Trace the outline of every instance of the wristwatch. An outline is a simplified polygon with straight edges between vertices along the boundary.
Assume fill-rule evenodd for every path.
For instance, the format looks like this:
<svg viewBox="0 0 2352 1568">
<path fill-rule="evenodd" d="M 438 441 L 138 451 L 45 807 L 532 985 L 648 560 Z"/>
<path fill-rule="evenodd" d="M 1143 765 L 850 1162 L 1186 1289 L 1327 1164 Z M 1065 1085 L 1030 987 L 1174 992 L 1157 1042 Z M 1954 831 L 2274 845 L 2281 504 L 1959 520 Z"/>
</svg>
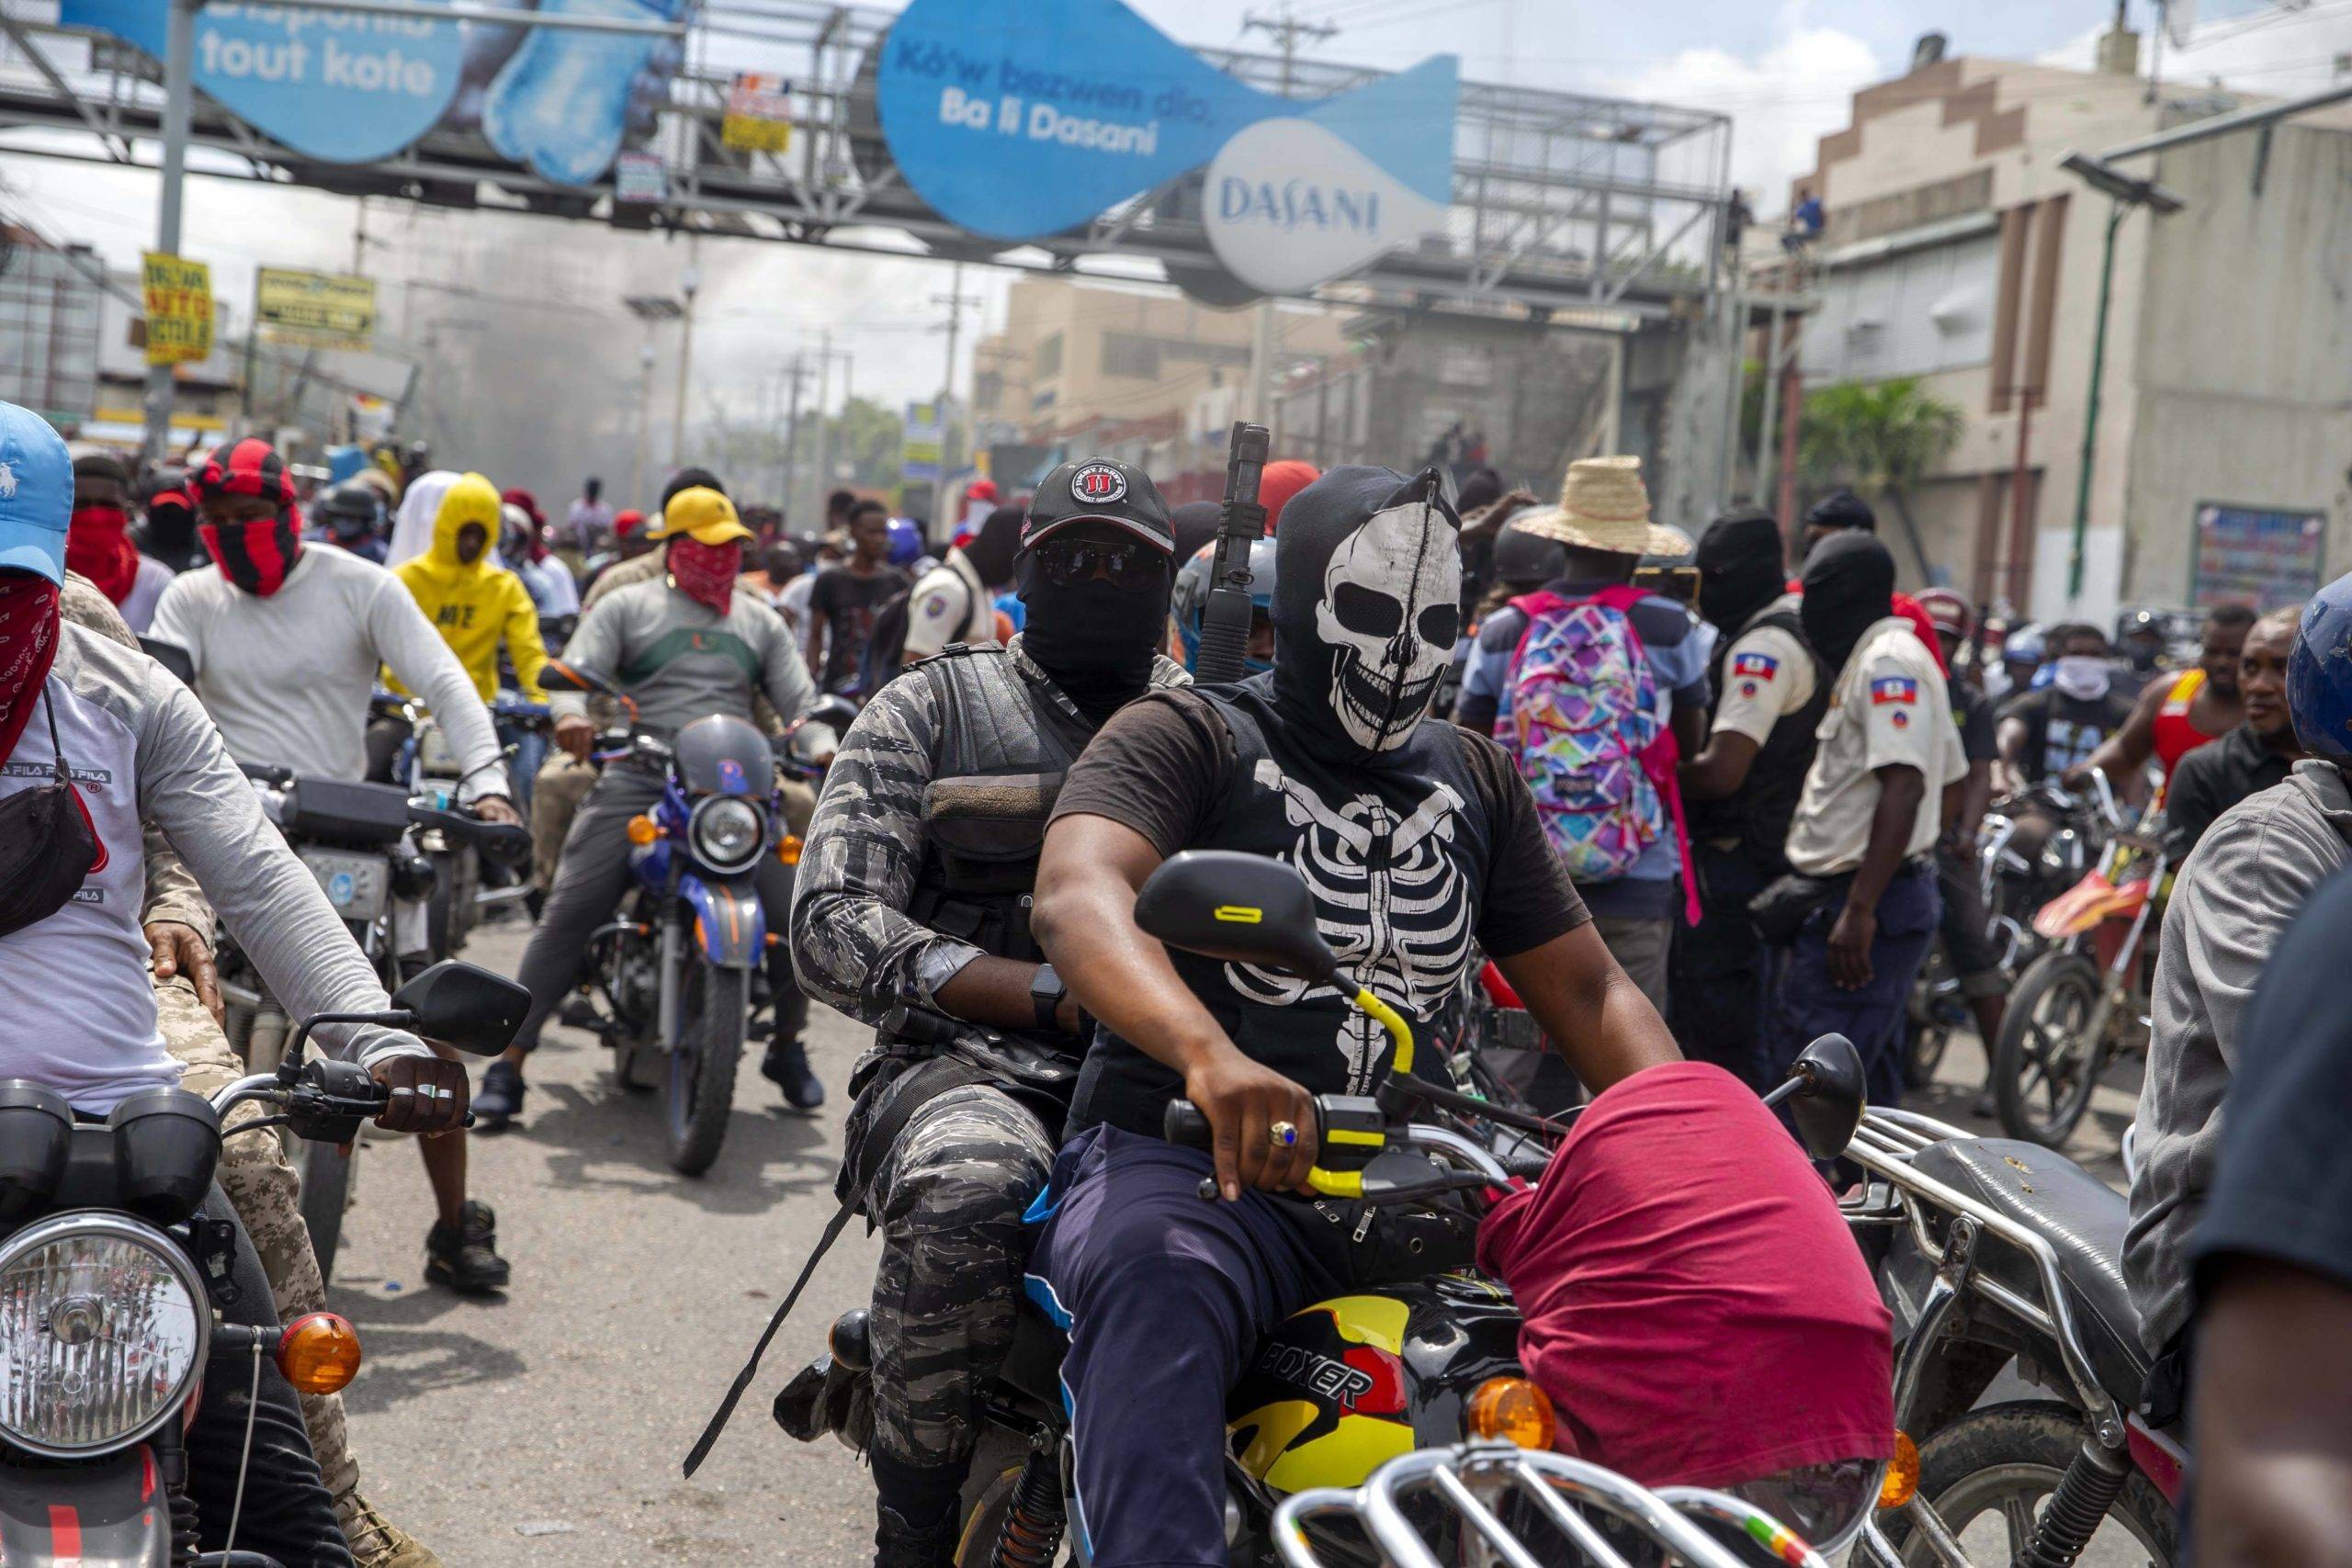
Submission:
<svg viewBox="0 0 2352 1568">
<path fill-rule="evenodd" d="M 1030 990 L 1036 1027 L 1043 1032 L 1060 1032 L 1057 1016 L 1059 1006 L 1069 994 L 1068 987 L 1051 964 L 1040 964 L 1033 976 Z"/>
</svg>

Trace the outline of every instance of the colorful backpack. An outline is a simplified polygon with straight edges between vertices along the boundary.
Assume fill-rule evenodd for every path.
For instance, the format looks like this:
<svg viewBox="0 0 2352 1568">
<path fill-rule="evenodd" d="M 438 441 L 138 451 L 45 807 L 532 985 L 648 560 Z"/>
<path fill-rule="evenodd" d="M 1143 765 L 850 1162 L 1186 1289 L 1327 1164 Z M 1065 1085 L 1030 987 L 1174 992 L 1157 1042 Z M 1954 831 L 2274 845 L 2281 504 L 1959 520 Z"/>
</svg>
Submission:
<svg viewBox="0 0 2352 1568">
<path fill-rule="evenodd" d="M 1576 601 L 1545 592 L 1511 600 L 1526 622 L 1508 671 L 1509 708 L 1498 720 L 1495 739 L 1510 751 L 1534 797 L 1547 836 L 1573 881 L 1601 884 L 1625 876 L 1649 847 L 1671 832 L 1683 850 L 1680 804 L 1674 773 L 1679 752 L 1671 731 L 1660 717 L 1657 679 L 1629 615 L 1642 592 L 1627 585 Z"/>
</svg>

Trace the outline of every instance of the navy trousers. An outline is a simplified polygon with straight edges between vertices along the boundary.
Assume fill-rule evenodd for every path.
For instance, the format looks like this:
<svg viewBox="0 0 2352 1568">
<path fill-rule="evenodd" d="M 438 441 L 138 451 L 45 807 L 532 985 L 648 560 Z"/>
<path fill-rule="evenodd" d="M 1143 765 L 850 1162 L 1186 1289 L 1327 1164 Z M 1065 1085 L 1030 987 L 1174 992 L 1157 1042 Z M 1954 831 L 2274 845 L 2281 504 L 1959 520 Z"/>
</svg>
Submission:
<svg viewBox="0 0 2352 1568">
<path fill-rule="evenodd" d="M 1061 1375 L 1075 1455 L 1077 1506 L 1072 1521 L 1097 1568 L 1226 1568 L 1228 1559 L 1224 1532 L 1225 1397 L 1270 1327 L 1340 1288 L 1275 1200 L 1253 1190 L 1235 1203 L 1201 1199 L 1196 1185 L 1213 1168 L 1207 1155 L 1100 1126 L 1067 1145 L 1031 1217 L 1043 1222 L 1028 1263 L 1027 1292 L 1070 1336 Z"/>
<path fill-rule="evenodd" d="M 1679 930 L 1672 971 L 1672 1026 L 1686 1057 L 1721 1066 L 1760 1092 L 1775 1083 L 1761 1048 L 1770 954 L 1748 915 L 1748 903 L 1780 870 L 1758 867 L 1743 845 L 1727 848 L 1694 842 L 1691 851 L 1703 909 L 1700 924 Z"/>
<path fill-rule="evenodd" d="M 1932 869 L 1906 867 L 1891 881 L 1877 907 L 1877 935 L 1871 953 L 1873 979 L 1860 989 L 1842 989 L 1831 979 L 1826 954 L 1827 937 L 1843 905 L 1842 894 L 1809 918 L 1792 945 L 1776 956 L 1774 991 L 1767 1017 L 1765 1048 L 1770 1082 L 1778 1082 L 1804 1046 L 1822 1033 L 1843 1033 L 1854 1043 L 1865 1069 L 1869 1103 L 1899 1107 L 1905 1090 L 1901 1043 L 1909 994 L 1928 953 L 1940 919 L 1941 903 Z"/>
</svg>

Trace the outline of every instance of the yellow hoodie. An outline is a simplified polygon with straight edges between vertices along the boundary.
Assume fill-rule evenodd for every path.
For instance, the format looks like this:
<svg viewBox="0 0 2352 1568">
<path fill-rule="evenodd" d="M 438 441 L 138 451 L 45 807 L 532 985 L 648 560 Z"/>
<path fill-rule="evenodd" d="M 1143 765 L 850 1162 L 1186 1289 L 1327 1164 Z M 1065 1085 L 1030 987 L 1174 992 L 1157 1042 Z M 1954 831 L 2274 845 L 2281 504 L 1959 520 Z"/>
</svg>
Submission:
<svg viewBox="0 0 2352 1568">
<path fill-rule="evenodd" d="M 429 550 L 392 569 L 467 670 L 485 704 L 497 695 L 499 643 L 503 640 L 526 699 L 546 702 L 537 679 L 548 660 L 538 631 L 537 610 L 519 577 L 491 563 L 491 551 L 500 535 L 501 499 L 492 483 L 479 473 L 467 473 L 447 488 L 436 513 Z M 479 524 L 488 535 L 483 552 L 470 565 L 458 560 L 458 536 L 468 524 Z M 395 691 L 402 689 L 387 672 L 386 679 Z"/>
</svg>

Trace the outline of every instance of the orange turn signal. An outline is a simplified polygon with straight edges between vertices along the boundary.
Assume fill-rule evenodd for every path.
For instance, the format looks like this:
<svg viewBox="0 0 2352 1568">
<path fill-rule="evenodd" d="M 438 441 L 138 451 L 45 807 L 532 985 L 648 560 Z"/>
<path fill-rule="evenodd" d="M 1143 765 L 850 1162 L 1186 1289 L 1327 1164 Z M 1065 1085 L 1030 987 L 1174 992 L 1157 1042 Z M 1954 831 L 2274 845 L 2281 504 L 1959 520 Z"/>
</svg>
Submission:
<svg viewBox="0 0 2352 1568">
<path fill-rule="evenodd" d="M 1894 1451 L 1888 1464 L 1877 1504 L 1880 1509 L 1897 1508 L 1907 1503 L 1917 1493 L 1921 1472 L 1920 1458 L 1915 1441 L 1899 1430 L 1894 1435 Z"/>
<path fill-rule="evenodd" d="M 662 829 L 649 815 L 640 814 L 632 817 L 627 826 L 627 834 L 631 844 L 639 847 L 650 845 L 663 835 Z"/>
<path fill-rule="evenodd" d="M 1554 1445 L 1556 1423 L 1552 1400 L 1539 1386 L 1525 1378 L 1505 1376 L 1487 1379 L 1473 1392 L 1465 1415 L 1466 1436 L 1476 1439 L 1508 1441 L 1525 1450 L 1550 1450 Z"/>
<path fill-rule="evenodd" d="M 322 1311 L 297 1318 L 282 1330 L 276 1359 L 282 1372 L 297 1393 L 317 1395 L 337 1393 L 349 1384 L 361 1366 L 361 1343 L 351 1324 L 337 1314 Z"/>
<path fill-rule="evenodd" d="M 796 866 L 800 862 L 803 847 L 803 840 L 798 835 L 786 834 L 779 839 L 775 852 L 776 857 L 781 863 L 787 866 Z"/>
</svg>

